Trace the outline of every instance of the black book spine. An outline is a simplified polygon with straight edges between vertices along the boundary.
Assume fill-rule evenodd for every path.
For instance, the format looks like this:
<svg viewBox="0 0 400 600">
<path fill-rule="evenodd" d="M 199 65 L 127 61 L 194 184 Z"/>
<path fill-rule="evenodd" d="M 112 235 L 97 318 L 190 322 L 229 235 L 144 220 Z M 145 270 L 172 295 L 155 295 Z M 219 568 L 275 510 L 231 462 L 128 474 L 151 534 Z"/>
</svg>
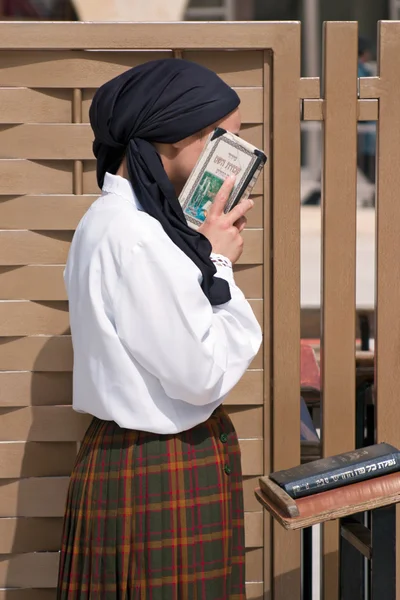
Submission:
<svg viewBox="0 0 400 600">
<path fill-rule="evenodd" d="M 398 453 L 392 453 L 376 458 L 362 461 L 349 467 L 345 465 L 342 467 L 325 473 L 303 478 L 283 485 L 283 489 L 293 498 L 298 498 L 340 487 L 350 484 L 395 472 L 400 469 L 400 452 Z"/>
</svg>

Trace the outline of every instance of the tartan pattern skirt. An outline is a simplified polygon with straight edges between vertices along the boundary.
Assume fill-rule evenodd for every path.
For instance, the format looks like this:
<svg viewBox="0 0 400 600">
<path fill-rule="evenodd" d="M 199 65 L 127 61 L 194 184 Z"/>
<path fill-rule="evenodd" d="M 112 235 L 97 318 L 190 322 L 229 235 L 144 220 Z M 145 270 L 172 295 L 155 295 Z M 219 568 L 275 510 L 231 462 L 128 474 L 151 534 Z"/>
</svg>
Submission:
<svg viewBox="0 0 400 600">
<path fill-rule="evenodd" d="M 237 437 L 229 417 L 221 406 L 204 424 L 177 435 L 161 435 L 124 429 L 112 422 L 93 419 L 82 443 L 70 481 L 61 547 L 57 600 L 245 600 L 245 564 L 243 503 L 240 452 Z"/>
</svg>

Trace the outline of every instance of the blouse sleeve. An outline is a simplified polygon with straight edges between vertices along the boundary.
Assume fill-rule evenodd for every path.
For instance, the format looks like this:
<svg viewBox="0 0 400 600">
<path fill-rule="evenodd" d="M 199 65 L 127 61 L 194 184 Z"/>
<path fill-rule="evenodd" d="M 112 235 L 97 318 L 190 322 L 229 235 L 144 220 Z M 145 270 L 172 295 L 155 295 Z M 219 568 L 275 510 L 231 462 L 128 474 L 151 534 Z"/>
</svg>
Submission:
<svg viewBox="0 0 400 600">
<path fill-rule="evenodd" d="M 143 243 L 136 246 L 129 261 L 124 265 L 114 297 L 115 322 L 118 335 L 131 355 L 141 366 L 158 379 L 166 394 L 173 399 L 178 399 L 196 405 L 203 405 L 222 399 L 238 382 L 259 350 L 262 338 L 261 329 L 250 306 L 234 281 L 233 274 L 228 261 L 219 258 L 216 262 L 218 276 L 229 281 L 232 299 L 227 303 L 213 308 L 199 287 L 199 270 L 176 248 L 171 246 L 168 239 L 168 244 L 157 241 L 157 245 Z"/>
</svg>

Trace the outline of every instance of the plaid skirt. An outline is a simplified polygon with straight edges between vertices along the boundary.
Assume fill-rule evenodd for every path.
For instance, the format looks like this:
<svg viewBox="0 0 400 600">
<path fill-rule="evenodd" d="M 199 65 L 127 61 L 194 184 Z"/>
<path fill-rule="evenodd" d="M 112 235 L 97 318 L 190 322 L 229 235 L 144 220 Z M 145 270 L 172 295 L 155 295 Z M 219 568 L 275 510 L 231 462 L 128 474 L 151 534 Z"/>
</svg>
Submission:
<svg viewBox="0 0 400 600">
<path fill-rule="evenodd" d="M 82 443 L 70 481 L 64 524 L 57 595 L 57 600 L 245 600 L 245 576 L 244 521 L 240 451 L 233 425 L 223 408 L 218 408 L 205 423 L 178 435 L 161 435 L 123 429 L 112 422 L 93 419 Z"/>
</svg>

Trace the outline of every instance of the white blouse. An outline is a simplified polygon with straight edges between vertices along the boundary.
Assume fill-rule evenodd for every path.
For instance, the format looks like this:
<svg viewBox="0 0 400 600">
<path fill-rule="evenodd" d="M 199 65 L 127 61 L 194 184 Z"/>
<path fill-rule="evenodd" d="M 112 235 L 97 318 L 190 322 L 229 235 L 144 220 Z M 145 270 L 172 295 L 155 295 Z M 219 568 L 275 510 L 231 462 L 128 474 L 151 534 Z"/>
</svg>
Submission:
<svg viewBox="0 0 400 600">
<path fill-rule="evenodd" d="M 258 351 L 261 343 L 261 330 L 250 306 L 234 282 L 230 266 L 217 266 L 218 276 L 229 281 L 232 299 L 224 305 L 212 308 L 200 287 L 201 273 L 193 263 L 167 236 L 158 221 L 142 210 L 127 179 L 107 174 L 102 195 L 91 207 L 80 222 L 72 243 L 64 275 L 69 301 L 71 330 L 74 353 L 73 384 L 73 406 L 76 411 L 88 413 L 104 420 L 112 420 L 122 427 L 164 434 L 181 432 L 204 422 L 238 382 Z"/>
</svg>

